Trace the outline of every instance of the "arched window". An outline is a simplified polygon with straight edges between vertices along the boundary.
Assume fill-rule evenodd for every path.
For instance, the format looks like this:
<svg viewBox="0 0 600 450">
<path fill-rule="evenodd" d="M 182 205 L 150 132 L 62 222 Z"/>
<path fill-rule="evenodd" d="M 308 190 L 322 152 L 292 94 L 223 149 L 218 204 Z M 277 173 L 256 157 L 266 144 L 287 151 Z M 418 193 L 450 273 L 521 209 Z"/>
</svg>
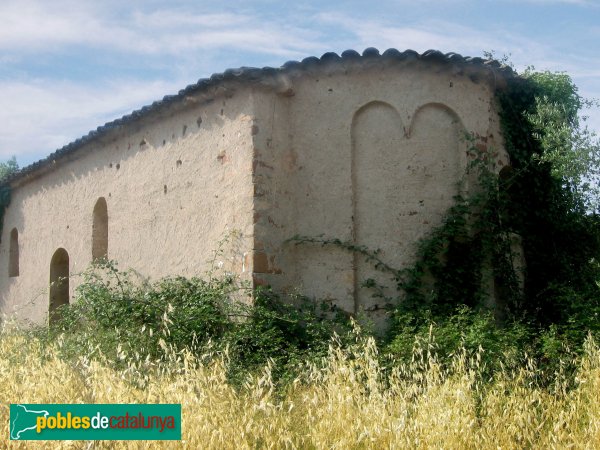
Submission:
<svg viewBox="0 0 600 450">
<path fill-rule="evenodd" d="M 51 260 L 50 267 L 50 288 L 49 311 L 49 322 L 51 323 L 57 320 L 59 317 L 56 311 L 60 306 L 69 304 L 69 256 L 66 250 L 62 248 L 58 248 L 55 252 Z"/>
<path fill-rule="evenodd" d="M 19 254 L 18 231 L 16 228 L 12 228 L 10 235 L 9 258 L 9 277 L 15 277 L 19 276 Z"/>
<path fill-rule="evenodd" d="M 100 197 L 97 201 L 94 208 L 93 213 L 92 244 L 92 261 L 108 258 L 108 223 L 107 204 L 104 197 Z"/>
</svg>

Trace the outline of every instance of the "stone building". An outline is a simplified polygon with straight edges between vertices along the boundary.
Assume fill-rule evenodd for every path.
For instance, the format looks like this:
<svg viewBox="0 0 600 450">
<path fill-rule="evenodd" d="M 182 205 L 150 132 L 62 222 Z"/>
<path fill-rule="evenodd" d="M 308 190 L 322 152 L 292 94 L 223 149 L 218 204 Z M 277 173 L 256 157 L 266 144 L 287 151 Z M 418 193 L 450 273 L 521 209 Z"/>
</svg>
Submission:
<svg viewBox="0 0 600 450">
<path fill-rule="evenodd" d="M 330 300 L 349 312 L 377 309 L 376 300 L 360 281 L 376 275 L 368 263 L 344 249 L 314 245 L 298 246 L 285 242 L 294 235 L 327 236 L 381 250 L 380 257 L 394 267 L 402 268 L 413 261 L 415 242 L 439 222 L 452 202 L 467 163 L 465 133 L 475 136 L 483 150 L 494 149 L 500 167 L 509 163 L 501 142 L 495 94 L 513 72 L 496 62 L 433 51 L 419 53 L 367 49 L 362 55 L 352 51 L 287 63 L 280 68 L 242 68 L 219 73 L 103 126 L 25 169 L 8 181 L 12 198 L 4 214 L 0 248 L 0 304 L 4 314 L 39 323 L 48 318 L 48 309 L 70 301 L 80 280 L 77 275 L 96 258 L 107 256 L 151 279 L 172 275 L 200 276 L 209 269 L 211 256 L 225 237 L 235 235 L 235 245 L 227 245 L 226 266 L 243 280 Z M 71 275 L 66 283 L 50 283 Z"/>
</svg>

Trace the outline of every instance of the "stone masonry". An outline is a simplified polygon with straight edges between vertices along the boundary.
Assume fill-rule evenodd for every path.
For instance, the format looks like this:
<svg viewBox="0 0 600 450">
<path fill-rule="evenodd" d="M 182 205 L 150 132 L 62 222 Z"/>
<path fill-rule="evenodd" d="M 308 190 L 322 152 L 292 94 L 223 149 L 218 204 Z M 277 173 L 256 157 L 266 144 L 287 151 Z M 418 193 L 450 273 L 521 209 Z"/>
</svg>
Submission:
<svg viewBox="0 0 600 450">
<path fill-rule="evenodd" d="M 361 282 L 370 277 L 389 287 L 392 282 L 351 252 L 330 246 L 294 245 L 287 240 L 296 235 L 335 238 L 381 250 L 380 257 L 393 267 L 404 268 L 414 260 L 415 242 L 441 221 L 456 192 L 467 163 L 467 133 L 475 136 L 480 149 L 496 153 L 498 168 L 510 164 L 501 141 L 495 93 L 513 72 L 497 62 L 432 51 L 426 53 L 367 50 L 361 55 L 352 51 L 287 63 L 280 68 L 241 68 L 213 76 L 106 125 L 28 167 L 8 181 L 13 197 L 5 212 L 0 245 L 0 304 L 3 314 L 42 324 L 53 307 L 71 300 L 83 270 L 96 258 L 106 256 L 152 280 L 169 275 L 200 276 L 209 271 L 215 250 L 226 239 L 223 267 L 251 284 L 271 285 L 277 292 L 295 292 L 330 301 L 350 313 L 366 311 L 376 317 L 381 306 Z M 69 283 L 48 285 L 69 274 Z"/>
</svg>

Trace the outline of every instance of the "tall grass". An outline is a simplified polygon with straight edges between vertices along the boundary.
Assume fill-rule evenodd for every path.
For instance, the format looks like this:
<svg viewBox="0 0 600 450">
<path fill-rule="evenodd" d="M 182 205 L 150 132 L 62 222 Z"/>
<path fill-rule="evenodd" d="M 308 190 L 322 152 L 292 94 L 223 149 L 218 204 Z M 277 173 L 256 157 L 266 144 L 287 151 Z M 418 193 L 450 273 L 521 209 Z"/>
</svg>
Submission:
<svg viewBox="0 0 600 450">
<path fill-rule="evenodd" d="M 269 363 L 260 373 L 249 377 L 242 387 L 233 387 L 227 380 L 227 353 L 195 356 L 185 351 L 171 353 L 160 361 L 130 357 L 124 366 L 107 365 L 93 349 L 73 360 L 60 356 L 60 343 L 47 346 L 36 338 L 17 332 L 4 332 L 0 338 L 0 395 L 3 400 L 0 423 L 1 446 L 15 448 L 236 448 L 567 448 L 600 448 L 600 350 L 592 339 L 588 340 L 574 378 L 557 374 L 551 387 L 541 386 L 533 362 L 517 369 L 498 371 L 492 380 L 481 378 L 485 371 L 478 355 L 471 357 L 459 352 L 443 363 L 426 350 L 416 350 L 411 363 L 381 367 L 375 343 L 371 338 L 356 337 L 356 344 L 344 347 L 332 342 L 328 356 L 321 361 L 307 364 L 294 381 L 281 390 L 274 386 Z M 183 441 L 174 443 L 128 441 L 112 442 L 8 442 L 9 402 L 34 403 L 182 403 Z"/>
</svg>

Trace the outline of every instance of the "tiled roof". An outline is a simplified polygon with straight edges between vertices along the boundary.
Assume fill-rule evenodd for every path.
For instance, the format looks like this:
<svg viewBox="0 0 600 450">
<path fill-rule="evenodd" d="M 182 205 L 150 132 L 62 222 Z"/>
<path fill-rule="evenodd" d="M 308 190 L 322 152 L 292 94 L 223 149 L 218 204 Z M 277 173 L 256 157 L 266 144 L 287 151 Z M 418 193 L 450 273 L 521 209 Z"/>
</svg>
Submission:
<svg viewBox="0 0 600 450">
<path fill-rule="evenodd" d="M 213 74 L 210 78 L 201 79 L 179 91 L 176 95 L 168 95 L 153 103 L 113 121 L 107 123 L 90 132 L 86 135 L 60 148 L 45 158 L 25 167 L 6 180 L 4 184 L 11 184 L 21 180 L 41 170 L 46 169 L 90 142 L 126 125 L 150 114 L 176 104 L 189 96 L 206 91 L 228 81 L 249 82 L 257 82 L 266 78 L 299 70 L 305 70 L 316 66 L 345 61 L 367 61 L 376 59 L 389 61 L 416 60 L 475 67 L 488 68 L 505 77 L 511 77 L 515 75 L 511 68 L 495 60 L 476 57 L 465 57 L 456 53 L 448 53 L 444 54 L 436 50 L 428 50 L 421 54 L 412 50 L 399 51 L 395 49 L 389 49 L 381 54 L 376 48 L 367 48 L 361 54 L 353 50 L 346 50 L 339 55 L 332 52 L 325 53 L 320 58 L 314 57 L 309 57 L 299 61 L 288 61 L 279 68 L 266 67 L 262 68 L 244 67 L 233 69 L 229 69 L 222 73 Z"/>
</svg>

